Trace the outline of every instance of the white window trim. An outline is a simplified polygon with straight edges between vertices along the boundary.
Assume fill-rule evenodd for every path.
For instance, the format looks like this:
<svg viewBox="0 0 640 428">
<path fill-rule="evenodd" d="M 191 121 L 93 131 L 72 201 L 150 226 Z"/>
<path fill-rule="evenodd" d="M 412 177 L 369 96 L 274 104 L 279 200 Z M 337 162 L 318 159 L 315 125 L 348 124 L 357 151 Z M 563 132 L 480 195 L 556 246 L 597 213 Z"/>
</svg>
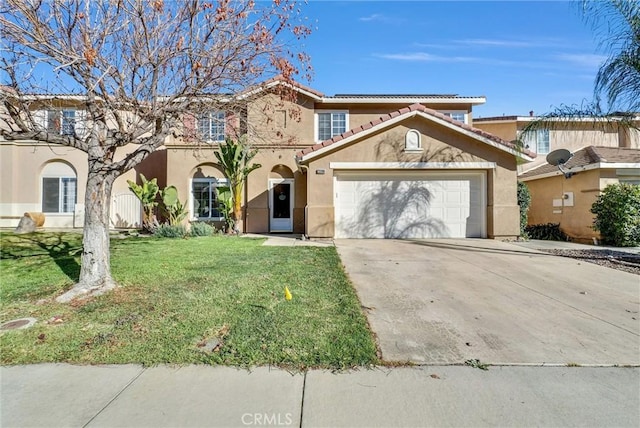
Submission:
<svg viewBox="0 0 640 428">
<path fill-rule="evenodd" d="M 199 217 L 196 215 L 195 204 L 195 199 L 193 193 L 193 182 L 209 182 L 212 180 L 216 180 L 216 187 L 219 187 L 228 185 L 228 180 L 225 178 L 205 177 L 203 178 L 193 178 L 193 177 L 189 179 L 189 206 L 191 215 L 190 216 L 190 221 L 224 221 L 224 217 Z"/>
<path fill-rule="evenodd" d="M 86 111 L 82 109 L 72 108 L 51 108 L 47 109 L 34 110 L 32 113 L 34 120 L 39 128 L 48 132 L 49 116 L 49 111 L 56 111 L 60 113 L 60 124 L 59 135 L 64 136 L 70 136 L 67 134 L 63 134 L 63 126 L 62 122 L 65 111 L 74 111 L 74 126 L 75 136 L 81 138 L 85 136 L 87 131 L 86 122 Z"/>
<path fill-rule="evenodd" d="M 206 113 L 210 117 L 207 119 L 211 120 L 211 114 L 218 114 L 223 113 L 223 139 L 221 140 L 214 139 L 208 138 L 202 138 L 207 143 L 219 143 L 224 142 L 227 135 L 227 112 L 220 110 L 213 110 Z M 196 116 L 195 120 L 196 120 L 195 126 L 198 133 L 200 132 L 200 124 L 201 116 Z M 210 138 L 211 130 L 211 122 L 209 122 L 209 131 L 208 133 Z"/>
<path fill-rule="evenodd" d="M 42 175 L 40 179 L 40 198 L 39 209 L 47 216 L 59 217 L 60 216 L 73 216 L 75 212 L 75 208 L 77 204 L 78 188 L 78 180 L 76 176 L 72 176 L 50 175 Z M 44 212 L 44 187 L 43 182 L 45 178 L 53 178 L 58 179 L 58 193 L 59 191 L 58 200 L 58 209 L 62 208 L 64 201 L 64 196 L 61 185 L 63 179 L 75 179 L 75 200 L 74 205 L 71 211 L 63 212 L 65 211 L 49 212 Z"/>
<path fill-rule="evenodd" d="M 465 110 L 437 110 L 441 113 L 446 115 L 457 114 L 464 114 L 464 119 L 463 123 L 468 124 L 469 124 L 469 113 Z"/>
<path fill-rule="evenodd" d="M 543 128 L 534 130 L 528 132 L 525 139 L 523 139 L 523 131 L 521 130 L 517 131 L 517 139 L 523 143 L 525 149 L 528 149 L 537 154 L 545 155 L 551 152 L 551 141 L 552 143 L 551 135 L 551 131 L 547 128 Z M 547 131 L 548 135 L 548 151 L 544 152 L 539 152 L 539 142 L 538 138 L 541 131 Z"/>
<path fill-rule="evenodd" d="M 351 129 L 350 127 L 349 110 L 322 109 L 318 110 L 315 110 L 314 115 L 314 141 L 318 143 L 324 141 L 319 139 L 319 113 L 336 113 L 341 114 L 339 113 L 345 114 L 345 133 Z"/>
<path fill-rule="evenodd" d="M 423 150 L 421 138 L 421 134 L 418 130 L 414 129 L 409 129 L 405 135 L 404 153 L 412 154 L 413 153 L 419 153 L 423 152 Z M 416 148 L 408 148 L 407 145 L 407 140 L 410 134 L 416 134 L 418 139 L 417 143 L 418 143 Z"/>
</svg>

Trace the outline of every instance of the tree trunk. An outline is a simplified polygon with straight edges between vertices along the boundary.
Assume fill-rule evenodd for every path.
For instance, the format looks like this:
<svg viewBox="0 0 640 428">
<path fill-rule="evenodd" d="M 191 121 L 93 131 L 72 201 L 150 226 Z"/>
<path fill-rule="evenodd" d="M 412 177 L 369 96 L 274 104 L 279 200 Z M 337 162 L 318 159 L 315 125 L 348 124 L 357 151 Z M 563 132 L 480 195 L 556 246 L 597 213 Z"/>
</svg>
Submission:
<svg viewBox="0 0 640 428">
<path fill-rule="evenodd" d="M 90 168 L 87 184 L 85 200 L 85 216 L 83 236 L 83 248 L 81 260 L 81 268 L 79 282 L 71 289 L 56 299 L 59 302 L 68 302 L 74 298 L 80 296 L 99 295 L 114 288 L 116 284 L 111 277 L 109 243 L 110 245 L 109 224 L 110 203 L 112 188 L 115 177 L 110 174 L 105 174 L 106 165 L 96 160 L 89 162 Z"/>
<path fill-rule="evenodd" d="M 243 228 L 242 205 L 242 195 L 243 185 L 242 181 L 238 182 L 232 181 L 231 183 L 233 194 L 233 204 L 232 217 L 234 221 L 233 233 L 238 234 L 242 233 Z"/>
</svg>

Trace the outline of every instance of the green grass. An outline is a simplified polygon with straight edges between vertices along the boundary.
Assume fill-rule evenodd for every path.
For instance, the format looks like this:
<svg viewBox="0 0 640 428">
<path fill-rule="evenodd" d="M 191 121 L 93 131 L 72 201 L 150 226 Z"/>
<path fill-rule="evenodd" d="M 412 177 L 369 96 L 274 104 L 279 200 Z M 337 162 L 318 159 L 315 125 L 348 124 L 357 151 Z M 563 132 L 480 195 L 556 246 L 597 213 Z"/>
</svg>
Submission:
<svg viewBox="0 0 640 428">
<path fill-rule="evenodd" d="M 29 329 L 0 331 L 0 363 L 7 365 L 44 362 L 101 363 L 182 364 L 197 363 L 247 366 L 268 364 L 301 369 L 312 367 L 342 368 L 376 363 L 376 348 L 353 288 L 345 275 L 335 248 L 299 247 L 264 247 L 261 240 L 223 236 L 182 239 L 132 238 L 111 240 L 112 274 L 121 287 L 105 295 L 69 304 L 58 304 L 53 299 L 73 285 L 79 274 L 80 235 L 71 233 L 38 233 L 27 235 L 3 233 L 0 266 L 0 323 L 22 317 L 37 317 L 38 323 Z M 198 345 L 209 338 L 218 338 L 222 344 L 216 352 L 206 354 Z M 293 300 L 285 301 L 284 286 L 292 290 Z"/>
</svg>

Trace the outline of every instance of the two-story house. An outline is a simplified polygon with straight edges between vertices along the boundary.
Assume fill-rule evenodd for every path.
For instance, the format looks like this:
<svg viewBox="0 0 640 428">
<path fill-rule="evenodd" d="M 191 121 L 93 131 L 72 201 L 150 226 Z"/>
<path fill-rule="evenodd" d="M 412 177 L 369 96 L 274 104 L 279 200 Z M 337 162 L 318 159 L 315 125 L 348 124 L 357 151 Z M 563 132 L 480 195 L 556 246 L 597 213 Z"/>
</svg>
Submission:
<svg viewBox="0 0 640 428">
<path fill-rule="evenodd" d="M 484 97 L 422 94 L 404 95 L 326 95 L 306 86 L 294 84 L 297 100 L 281 101 L 276 93 L 277 85 L 290 85 L 280 79 L 273 79 L 255 89 L 240 112 L 213 111 L 198 118 L 185 114 L 184 127 L 196 131 L 183 133 L 183 137 L 167 140 L 164 148 L 115 182 L 111 219 L 114 227 L 138 225 L 140 219 L 125 181 L 142 172 L 148 178 L 157 177 L 160 185 L 175 184 L 182 199 L 187 199 L 191 221 L 222 222 L 217 205 L 215 188 L 227 183 L 213 153 L 225 136 L 246 133 L 249 144 L 259 152 L 253 160 L 263 166 L 250 174 L 245 189 L 243 231 L 256 233 L 283 232 L 303 233 L 311 237 L 369 237 L 373 238 L 472 237 L 509 238 L 517 236 L 519 212 L 516 197 L 517 160 L 532 161 L 532 153 L 518 151 L 514 144 L 474 127 L 472 115 L 473 106 L 486 102 Z M 0 216 L 3 226 L 14 226 L 23 211 L 44 211 L 47 215 L 47 226 L 80 226 L 87 156 L 73 149 L 38 145 L 32 142 L 2 142 L 0 146 L 2 169 Z M 80 125 L 82 113 L 72 107 L 74 100 L 58 96 L 59 108 L 45 114 L 59 131 Z"/>
<path fill-rule="evenodd" d="M 594 215 L 589 211 L 600 193 L 607 185 L 622 182 L 640 184 L 640 117 L 633 117 L 633 126 L 625 126 L 614 117 L 607 119 L 584 118 L 545 120 L 545 127 L 532 132 L 522 133 L 527 125 L 539 117 L 531 116 L 513 116 L 478 118 L 474 122 L 475 126 L 509 141 L 519 140 L 530 150 L 538 154 L 537 158 L 532 162 L 519 165 L 519 179 L 526 183 L 531 193 L 531 202 L 528 219 L 529 225 L 557 223 L 570 238 L 579 242 L 591 243 L 601 236 L 592 229 Z M 565 149 L 573 154 L 564 167 L 567 176 L 555 166 L 547 164 L 546 155 L 557 149 Z"/>
</svg>

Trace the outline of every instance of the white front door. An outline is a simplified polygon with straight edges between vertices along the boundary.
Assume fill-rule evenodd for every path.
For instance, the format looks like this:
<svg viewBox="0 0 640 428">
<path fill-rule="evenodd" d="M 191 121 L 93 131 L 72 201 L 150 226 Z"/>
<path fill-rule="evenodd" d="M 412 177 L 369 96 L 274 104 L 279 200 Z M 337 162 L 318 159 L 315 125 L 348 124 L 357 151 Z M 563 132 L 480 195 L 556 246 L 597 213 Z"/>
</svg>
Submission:
<svg viewBox="0 0 640 428">
<path fill-rule="evenodd" d="M 294 183 L 294 179 L 269 179 L 269 198 L 270 232 L 293 232 L 293 219 L 294 191 L 293 187 Z"/>
</svg>

